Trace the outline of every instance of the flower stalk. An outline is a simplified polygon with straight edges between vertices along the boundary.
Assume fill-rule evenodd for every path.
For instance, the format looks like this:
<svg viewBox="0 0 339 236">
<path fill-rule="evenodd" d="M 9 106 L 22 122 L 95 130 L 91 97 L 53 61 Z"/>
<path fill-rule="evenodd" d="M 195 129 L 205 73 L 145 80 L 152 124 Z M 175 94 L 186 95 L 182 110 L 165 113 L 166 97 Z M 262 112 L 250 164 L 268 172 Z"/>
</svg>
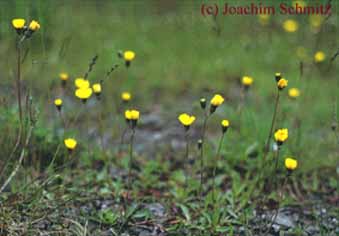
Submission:
<svg viewBox="0 0 339 236">
<path fill-rule="evenodd" d="M 270 129 L 266 143 L 264 151 L 264 156 L 263 161 L 265 161 L 267 157 L 267 153 L 268 154 L 271 142 L 271 139 L 272 137 L 275 124 L 277 112 L 280 98 L 280 92 L 281 91 L 277 90 L 277 94 L 276 96 L 274 110 L 272 119 Z"/>
<path fill-rule="evenodd" d="M 205 111 L 204 117 L 204 121 L 202 131 L 201 141 L 200 154 L 200 184 L 199 191 L 200 201 L 202 198 L 203 191 L 204 175 L 204 151 L 205 135 L 207 124 L 209 116 Z"/>
<path fill-rule="evenodd" d="M 127 188 L 130 192 L 132 190 L 131 187 L 131 178 L 133 162 L 133 151 L 134 143 L 135 129 L 133 128 L 131 128 L 132 134 L 131 132 L 130 141 L 129 155 L 129 159 L 128 176 L 127 184 Z"/>
<path fill-rule="evenodd" d="M 214 163 L 213 169 L 212 180 L 213 181 L 212 184 L 212 200 L 215 204 L 216 201 L 215 196 L 215 185 L 216 171 L 218 163 L 220 160 L 220 153 L 222 145 L 224 139 L 225 133 L 223 132 L 219 142 L 217 151 L 216 156 Z"/>
</svg>

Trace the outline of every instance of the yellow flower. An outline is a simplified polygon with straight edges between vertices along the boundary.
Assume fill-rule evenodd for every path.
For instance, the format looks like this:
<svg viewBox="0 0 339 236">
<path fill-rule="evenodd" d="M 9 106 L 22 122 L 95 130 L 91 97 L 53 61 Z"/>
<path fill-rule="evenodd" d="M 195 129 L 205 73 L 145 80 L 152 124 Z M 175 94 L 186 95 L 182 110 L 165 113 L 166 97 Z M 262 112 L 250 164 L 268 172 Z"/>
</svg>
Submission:
<svg viewBox="0 0 339 236">
<path fill-rule="evenodd" d="M 217 95 L 214 95 L 210 102 L 211 104 L 212 105 L 217 107 L 221 105 L 224 101 L 224 98 L 219 94 L 215 94 Z"/>
<path fill-rule="evenodd" d="M 289 81 L 283 78 L 281 78 L 277 83 L 278 89 L 281 90 L 285 88 L 286 86 L 287 88 L 288 82 Z"/>
<path fill-rule="evenodd" d="M 55 98 L 54 103 L 58 110 L 60 110 L 62 106 L 63 102 L 62 99 L 58 99 L 60 98 L 56 99 Z"/>
<path fill-rule="evenodd" d="M 242 84 L 246 87 L 247 87 L 251 86 L 253 82 L 253 78 L 248 76 L 243 76 L 242 79 Z"/>
<path fill-rule="evenodd" d="M 224 119 L 224 121 L 223 119 L 221 123 L 222 127 L 229 127 L 230 123 L 228 120 Z"/>
<path fill-rule="evenodd" d="M 296 98 L 300 96 L 300 92 L 299 89 L 295 88 L 291 88 L 290 90 L 289 88 L 288 94 L 290 98 Z"/>
<path fill-rule="evenodd" d="M 230 124 L 229 120 L 225 119 L 221 121 L 221 124 L 223 133 L 225 133 L 227 130 Z"/>
<path fill-rule="evenodd" d="M 322 51 L 317 51 L 314 56 L 314 59 L 316 63 L 319 63 L 324 61 L 326 57 L 325 53 Z"/>
<path fill-rule="evenodd" d="M 259 14 L 258 16 L 260 24 L 263 25 L 267 25 L 269 23 L 270 15 L 268 14 Z"/>
<path fill-rule="evenodd" d="M 276 72 L 278 73 L 275 73 L 275 79 L 277 83 L 282 77 L 282 74 L 280 72 Z"/>
<path fill-rule="evenodd" d="M 130 101 L 132 97 L 130 93 L 128 92 L 123 92 L 121 95 L 121 99 L 125 102 L 126 102 Z"/>
<path fill-rule="evenodd" d="M 288 138 L 288 129 L 284 128 L 285 129 L 278 129 L 274 134 L 275 141 L 279 144 L 277 145 L 282 145 Z"/>
<path fill-rule="evenodd" d="M 75 84 L 77 88 L 89 88 L 90 86 L 90 85 L 89 81 L 82 78 L 78 78 L 76 79 L 75 80 Z"/>
<path fill-rule="evenodd" d="M 294 20 L 289 19 L 285 21 L 284 20 L 283 27 L 286 32 L 292 33 L 297 31 L 299 26 L 298 27 L 298 22 Z"/>
<path fill-rule="evenodd" d="M 16 29 L 23 29 L 25 25 L 25 19 L 19 18 L 15 19 L 13 19 L 12 22 L 13 27 Z"/>
<path fill-rule="evenodd" d="M 83 101 L 84 103 L 92 94 L 92 89 L 90 88 L 80 88 L 76 90 L 75 93 L 76 97 L 77 97 Z"/>
<path fill-rule="evenodd" d="M 125 116 L 126 120 L 139 120 L 140 114 L 141 113 L 137 110 L 131 109 L 133 110 L 126 110 L 125 112 Z"/>
<path fill-rule="evenodd" d="M 179 115 L 178 118 L 178 119 L 182 125 L 188 129 L 193 123 L 195 121 L 196 117 L 192 115 L 190 115 L 186 113 L 183 113 Z"/>
<path fill-rule="evenodd" d="M 37 21 L 33 20 L 32 20 L 29 25 L 29 29 L 33 31 L 35 31 L 39 29 L 40 29 L 40 25 Z"/>
<path fill-rule="evenodd" d="M 135 56 L 135 53 L 134 52 L 129 50 L 130 51 L 125 51 L 123 55 L 124 57 L 125 62 L 126 61 L 130 61 L 129 62 L 133 60 L 134 60 Z"/>
<path fill-rule="evenodd" d="M 77 145 L 77 141 L 75 139 L 71 138 L 68 138 L 64 140 L 64 143 L 66 147 L 69 151 L 71 151 L 75 149 Z"/>
<path fill-rule="evenodd" d="M 101 84 L 99 83 L 94 84 L 92 85 L 93 91 L 95 94 L 100 94 L 102 90 L 101 88 Z"/>
<path fill-rule="evenodd" d="M 294 159 L 290 157 L 288 158 L 286 158 L 285 161 L 285 167 L 290 171 L 292 171 L 296 169 L 298 165 L 298 164 L 297 160 Z"/>
<path fill-rule="evenodd" d="M 140 112 L 137 110 L 131 109 L 133 110 L 126 110 L 125 113 L 125 118 L 127 122 L 130 126 L 133 130 L 134 129 L 140 117 Z"/>
<path fill-rule="evenodd" d="M 65 81 L 67 81 L 69 79 L 69 75 L 66 73 L 60 73 L 59 76 L 60 80 Z"/>
<path fill-rule="evenodd" d="M 216 111 L 217 107 L 221 105 L 224 101 L 224 98 L 219 94 L 215 94 L 217 95 L 214 95 L 210 102 L 211 103 L 210 110 L 210 114 L 214 113 Z"/>
</svg>

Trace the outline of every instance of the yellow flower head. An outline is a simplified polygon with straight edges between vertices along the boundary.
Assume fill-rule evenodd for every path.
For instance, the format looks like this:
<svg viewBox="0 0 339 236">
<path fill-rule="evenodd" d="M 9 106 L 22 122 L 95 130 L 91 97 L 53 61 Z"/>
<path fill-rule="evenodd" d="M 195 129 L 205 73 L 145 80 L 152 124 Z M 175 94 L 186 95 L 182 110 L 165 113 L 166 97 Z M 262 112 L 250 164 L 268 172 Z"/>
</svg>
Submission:
<svg viewBox="0 0 339 236">
<path fill-rule="evenodd" d="M 58 98 L 59 99 L 55 99 L 54 102 L 54 103 L 57 108 L 61 107 L 63 103 L 62 99 Z"/>
<path fill-rule="evenodd" d="M 63 72 L 64 73 L 60 73 L 59 76 L 60 80 L 65 81 L 67 81 L 69 79 L 69 75 L 68 74 Z"/>
<path fill-rule="evenodd" d="M 135 53 L 133 51 L 127 50 L 129 51 L 125 51 L 123 55 L 125 61 L 131 62 L 130 61 L 134 60 L 135 56 Z"/>
<path fill-rule="evenodd" d="M 285 88 L 286 86 L 287 88 L 288 82 L 289 81 L 283 78 L 281 78 L 277 83 L 278 89 L 281 90 Z"/>
<path fill-rule="evenodd" d="M 300 96 L 300 92 L 299 89 L 295 88 L 290 88 L 292 89 L 289 89 L 288 93 L 289 97 L 294 99 Z"/>
<path fill-rule="evenodd" d="M 92 85 L 93 91 L 95 94 L 100 94 L 102 90 L 101 88 L 101 84 L 99 83 L 94 84 Z"/>
<path fill-rule="evenodd" d="M 210 110 L 210 114 L 214 113 L 216 111 L 217 107 L 221 105 L 224 101 L 224 98 L 219 94 L 215 94 L 217 95 L 214 95 L 210 102 L 211 103 Z"/>
<path fill-rule="evenodd" d="M 126 110 L 125 113 L 125 118 L 128 124 L 133 130 L 137 124 L 138 119 L 139 121 L 140 116 L 140 112 L 137 110 L 131 109 L 133 110 Z"/>
<path fill-rule="evenodd" d="M 182 125 L 188 129 L 193 123 L 195 121 L 196 117 L 192 115 L 190 115 L 186 113 L 183 113 L 179 115 L 178 118 L 178 119 Z"/>
<path fill-rule="evenodd" d="M 253 78 L 248 76 L 243 76 L 242 79 L 242 84 L 246 87 L 247 87 L 251 86 L 253 82 Z"/>
<path fill-rule="evenodd" d="M 75 139 L 71 138 L 68 138 L 64 140 L 64 143 L 66 147 L 69 151 L 71 151 L 75 149 L 77 145 L 77 141 Z"/>
<path fill-rule="evenodd" d="M 289 19 L 283 22 L 283 27 L 286 32 L 292 33 L 297 31 L 299 26 L 298 27 L 298 22 L 294 20 Z"/>
<path fill-rule="evenodd" d="M 37 21 L 33 20 L 32 20 L 29 25 L 29 29 L 33 31 L 38 31 L 36 30 L 40 29 L 40 25 Z"/>
<path fill-rule="evenodd" d="M 214 95 L 210 102 L 212 106 L 218 107 L 219 106 L 224 102 L 224 98 L 219 94 L 215 94 L 217 95 Z"/>
<path fill-rule="evenodd" d="M 75 84 L 77 88 L 89 88 L 90 86 L 90 85 L 89 81 L 82 78 L 76 78 L 75 80 Z"/>
<path fill-rule="evenodd" d="M 25 19 L 19 18 L 15 19 L 13 19 L 12 22 L 12 26 L 16 29 L 23 29 L 25 25 Z"/>
<path fill-rule="evenodd" d="M 92 89 L 90 88 L 80 88 L 76 90 L 75 93 L 76 97 L 77 97 L 85 102 L 85 101 L 91 97 L 92 93 Z"/>
<path fill-rule="evenodd" d="M 298 165 L 298 164 L 297 160 L 294 159 L 290 157 L 288 158 L 286 158 L 285 161 L 285 165 L 286 169 L 289 169 L 287 170 L 292 171 L 296 169 Z"/>
<path fill-rule="evenodd" d="M 221 124 L 223 133 L 225 133 L 227 130 L 230 124 L 229 120 L 225 119 L 221 121 Z"/>
<path fill-rule="evenodd" d="M 126 102 L 130 101 L 132 97 L 130 93 L 128 92 L 123 92 L 121 95 L 121 99 L 125 102 Z"/>
<path fill-rule="evenodd" d="M 126 110 L 125 113 L 125 119 L 128 120 L 139 120 L 140 114 L 141 113 L 137 110 L 131 109 L 133 110 Z"/>
<path fill-rule="evenodd" d="M 274 134 L 275 141 L 279 144 L 277 145 L 282 145 L 288 138 L 288 129 L 284 128 L 285 129 L 278 129 Z"/>
<path fill-rule="evenodd" d="M 229 127 L 230 123 L 229 120 L 225 119 L 221 121 L 222 128 L 223 127 Z"/>
<path fill-rule="evenodd" d="M 258 16 L 260 24 L 263 25 L 267 25 L 269 23 L 270 15 L 268 14 L 259 14 Z"/>
<path fill-rule="evenodd" d="M 324 52 L 322 51 L 317 51 L 314 55 L 314 61 L 317 63 L 323 62 L 325 60 L 326 56 Z"/>
</svg>

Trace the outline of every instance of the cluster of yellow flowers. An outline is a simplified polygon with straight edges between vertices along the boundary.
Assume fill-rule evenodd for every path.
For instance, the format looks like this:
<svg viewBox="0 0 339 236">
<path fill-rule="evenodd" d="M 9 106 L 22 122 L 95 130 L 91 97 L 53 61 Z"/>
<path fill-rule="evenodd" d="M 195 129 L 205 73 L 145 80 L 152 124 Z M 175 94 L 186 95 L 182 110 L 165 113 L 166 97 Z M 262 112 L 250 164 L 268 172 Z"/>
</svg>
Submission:
<svg viewBox="0 0 339 236">
<path fill-rule="evenodd" d="M 288 129 L 286 128 L 283 128 L 276 130 L 274 134 L 274 138 L 278 146 L 279 147 L 285 143 L 288 138 L 289 134 L 288 133 Z M 283 90 L 288 85 L 288 81 L 287 80 L 283 78 L 281 73 L 275 73 L 275 78 L 277 82 L 277 86 L 279 90 Z M 289 157 L 285 159 L 285 167 L 290 171 L 291 171 L 297 168 L 297 160 L 294 159 L 290 157 Z M 289 88 L 288 94 L 290 98 L 295 99 L 300 96 L 300 92 L 299 89 L 295 88 L 291 88 L 290 90 Z"/>
<path fill-rule="evenodd" d="M 98 98 L 102 91 L 101 83 L 96 83 L 91 86 L 90 82 L 86 79 L 82 78 L 75 78 L 75 84 L 76 88 L 75 92 L 75 96 L 85 103 L 91 96 L 93 92 Z M 140 117 L 140 111 L 133 109 L 126 109 L 124 115 L 125 119 L 130 128 L 134 130 Z M 187 113 L 183 113 L 178 116 L 179 121 L 183 126 L 187 132 L 196 120 L 195 116 Z M 215 94 L 210 101 L 209 115 L 213 114 L 222 103 L 223 105 L 225 98 L 219 94 Z M 288 139 L 288 128 L 277 129 L 274 134 L 274 138 L 279 147 Z M 282 90 L 287 87 L 288 81 L 282 77 L 282 73 L 276 73 L 275 76 L 278 90 Z M 290 171 L 297 168 L 297 160 L 290 157 L 285 159 L 285 167 Z M 64 140 L 65 147 L 70 151 L 74 150 L 77 145 L 77 141 L 73 138 L 68 138 Z M 249 88 L 253 83 L 253 78 L 249 76 L 243 76 L 241 81 L 244 88 Z M 290 98 L 298 98 L 301 92 L 296 88 L 291 88 L 288 92 Z M 130 62 L 134 59 L 135 55 L 133 51 L 128 51 L 123 54 L 126 62 Z M 131 100 L 132 96 L 129 92 L 124 92 L 120 94 L 122 100 L 125 104 Z M 231 123 L 227 119 L 223 119 L 220 124 L 224 134 L 228 129 Z M 64 85 L 69 78 L 69 74 L 63 72 L 58 76 Z M 62 99 L 58 98 L 53 101 L 59 112 L 63 104 Z M 200 98 L 200 107 L 205 110 L 207 104 L 206 98 Z M 200 146 L 202 146 L 202 142 L 200 139 Z"/>
<path fill-rule="evenodd" d="M 75 92 L 75 96 L 81 100 L 85 104 L 90 97 L 91 97 L 93 93 L 96 95 L 97 99 L 99 99 L 102 92 L 102 86 L 101 82 L 99 83 L 95 83 L 91 85 L 90 81 L 82 77 L 74 79 L 74 83 L 76 88 Z M 128 123 L 132 129 L 134 129 L 140 116 L 140 111 L 134 109 L 130 110 L 125 110 L 125 118 Z M 133 61 L 135 57 L 135 53 L 129 50 L 124 52 L 121 57 L 124 59 L 127 67 L 130 66 L 131 61 Z M 77 146 L 77 141 L 73 138 L 67 138 L 63 140 L 67 149 L 71 151 Z M 59 78 L 61 81 L 62 87 L 65 87 L 69 78 L 69 73 L 63 72 L 59 74 Z M 128 92 L 121 92 L 121 99 L 124 103 L 128 103 L 132 99 L 132 95 Z M 63 101 L 61 98 L 57 98 L 54 100 L 54 104 L 58 111 L 61 112 Z M 20 25 L 25 24 L 21 20 L 19 21 L 13 21 L 13 25 L 15 24 L 16 27 L 20 28 Z M 35 21 L 33 22 L 31 28 L 34 28 Z"/>
<path fill-rule="evenodd" d="M 140 113 L 139 111 L 135 109 L 130 109 L 132 110 L 126 110 L 125 113 L 125 118 L 127 122 L 130 126 L 133 130 L 137 124 L 137 120 L 138 121 L 140 117 Z"/>
<path fill-rule="evenodd" d="M 17 31 L 18 35 L 22 35 L 24 38 L 28 38 L 36 31 L 40 29 L 40 25 L 36 20 L 32 20 L 27 27 L 26 22 L 26 20 L 21 18 L 17 18 L 12 20 L 12 24 L 13 28 Z"/>
<path fill-rule="evenodd" d="M 178 116 L 178 118 L 179 122 L 184 126 L 187 131 L 188 131 L 190 127 L 194 122 L 196 119 L 197 118 L 193 115 L 187 114 L 188 113 L 183 113 Z M 222 104 L 223 104 L 224 100 L 223 96 L 219 94 L 215 94 L 210 101 L 210 114 L 214 113 L 218 107 Z M 226 131 L 229 125 L 229 121 L 227 120 L 222 120 L 221 124 L 226 133 Z M 201 98 L 200 100 L 200 104 L 203 110 L 204 109 L 206 108 L 206 100 L 205 98 Z"/>
</svg>

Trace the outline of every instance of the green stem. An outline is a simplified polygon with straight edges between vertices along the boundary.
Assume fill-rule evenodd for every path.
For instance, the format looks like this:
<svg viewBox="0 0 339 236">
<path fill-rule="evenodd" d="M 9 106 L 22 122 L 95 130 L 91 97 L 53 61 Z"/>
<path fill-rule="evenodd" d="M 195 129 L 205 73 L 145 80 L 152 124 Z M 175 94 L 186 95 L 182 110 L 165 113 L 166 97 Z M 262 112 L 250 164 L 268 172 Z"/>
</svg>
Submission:
<svg viewBox="0 0 339 236">
<path fill-rule="evenodd" d="M 212 181 L 213 179 L 212 186 L 212 199 L 213 203 L 217 202 L 215 200 L 215 181 L 217 165 L 220 159 L 220 153 L 223 141 L 225 135 L 224 131 L 220 139 L 216 155 L 216 158 L 214 162 L 213 172 L 212 179 L 213 177 Z"/>
<path fill-rule="evenodd" d="M 18 107 L 19 113 L 20 129 L 22 129 L 23 121 L 22 114 L 22 110 L 21 93 L 21 47 L 19 43 L 17 46 L 17 81 L 17 93 Z"/>
<path fill-rule="evenodd" d="M 47 168 L 48 171 L 52 168 L 58 153 L 60 148 L 60 144 L 58 144 L 57 148 L 54 154 L 53 158 L 51 162 Z"/>
<path fill-rule="evenodd" d="M 129 162 L 128 179 L 128 190 L 131 190 L 131 176 L 133 160 L 133 148 L 134 140 L 135 130 L 136 129 L 132 128 L 132 133 L 130 139 L 130 147 L 129 154 L 130 158 Z"/>
<path fill-rule="evenodd" d="M 90 134 L 89 130 L 90 124 L 90 117 L 88 113 L 87 115 L 87 136 L 88 136 L 87 140 L 88 144 L 87 145 L 88 153 L 88 157 L 90 157 Z"/>
<path fill-rule="evenodd" d="M 264 151 L 264 154 L 263 161 L 265 161 L 267 157 L 267 155 L 269 151 L 271 140 L 273 133 L 273 131 L 275 123 L 278 107 L 280 95 L 280 93 L 278 89 L 277 94 L 275 101 L 275 105 L 272 120 L 270 129 L 269 134 L 267 139 L 266 144 Z"/>
<path fill-rule="evenodd" d="M 201 141 L 202 141 L 202 143 L 200 151 L 200 186 L 199 190 L 200 202 L 202 199 L 203 190 L 204 174 L 204 152 L 205 134 L 207 125 L 207 121 L 208 121 L 209 116 L 205 111 L 205 116 L 203 125 Z"/>
<path fill-rule="evenodd" d="M 279 158 L 280 150 L 280 146 L 278 146 L 277 152 L 275 160 L 275 173 L 277 173 L 278 167 Z"/>
<path fill-rule="evenodd" d="M 187 168 L 189 165 L 189 146 L 188 131 L 186 131 L 185 136 L 186 147 L 185 152 L 185 159 L 184 163 L 185 161 L 184 167 L 186 164 Z M 185 190 L 187 189 L 188 185 L 188 167 L 187 169 L 186 167 L 185 182 Z"/>
</svg>

